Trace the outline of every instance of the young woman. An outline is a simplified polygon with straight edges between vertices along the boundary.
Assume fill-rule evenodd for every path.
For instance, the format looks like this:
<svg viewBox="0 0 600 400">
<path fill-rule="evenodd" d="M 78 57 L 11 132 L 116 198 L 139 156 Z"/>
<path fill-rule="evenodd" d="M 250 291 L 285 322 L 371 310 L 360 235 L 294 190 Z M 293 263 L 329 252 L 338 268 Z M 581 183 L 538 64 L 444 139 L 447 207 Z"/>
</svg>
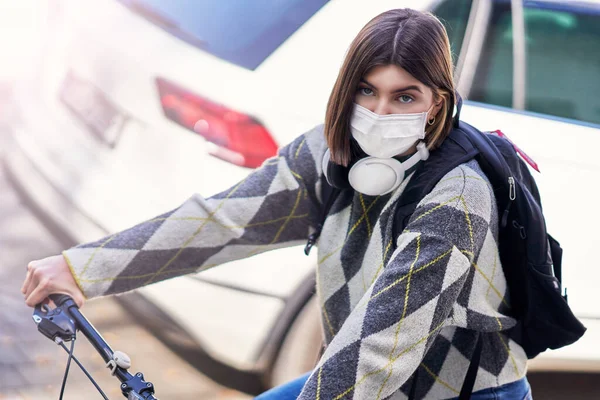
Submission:
<svg viewBox="0 0 600 400">
<path fill-rule="evenodd" d="M 447 33 L 439 20 L 430 14 L 407 9 L 386 11 L 369 22 L 353 41 L 332 91 L 324 123 L 296 139 L 233 188 L 206 199 L 196 194 L 178 208 L 122 232 L 65 251 L 60 255 L 30 263 L 23 288 L 28 306 L 43 301 L 49 293 L 67 293 L 81 306 L 85 299 L 128 291 L 154 282 L 194 272 L 265 251 L 303 243 L 319 223 L 323 202 L 319 190 L 325 179 L 342 189 L 325 221 L 318 244 L 317 288 L 327 346 L 321 359 L 310 374 L 264 394 L 260 398 L 341 399 L 400 399 L 407 398 L 448 399 L 458 397 L 480 333 L 483 351 L 471 399 L 531 399 L 526 376 L 526 356 L 522 348 L 504 333 L 516 323 L 510 316 L 506 281 L 500 264 L 497 245 L 498 217 L 494 195 L 488 180 L 474 160 L 449 172 L 420 203 L 403 233 L 393 237 L 394 208 L 415 167 L 440 146 L 452 128 L 455 92 L 451 54 Z"/>
</svg>

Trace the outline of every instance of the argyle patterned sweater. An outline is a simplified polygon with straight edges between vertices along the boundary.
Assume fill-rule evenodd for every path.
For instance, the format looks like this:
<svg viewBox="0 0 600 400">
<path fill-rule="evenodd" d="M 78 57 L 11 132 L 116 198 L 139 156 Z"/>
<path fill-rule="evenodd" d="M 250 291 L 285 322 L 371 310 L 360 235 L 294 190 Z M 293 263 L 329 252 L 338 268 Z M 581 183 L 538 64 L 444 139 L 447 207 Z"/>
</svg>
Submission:
<svg viewBox="0 0 600 400">
<path fill-rule="evenodd" d="M 490 184 L 476 162 L 472 161 L 449 172 L 420 203 L 400 237 L 392 237 L 395 206 L 407 182 L 389 195 L 370 197 L 347 189 L 337 198 L 324 225 L 318 245 L 317 289 L 327 347 L 303 389 L 299 399 L 407 399 L 417 369 L 416 398 L 448 399 L 458 397 L 475 344 L 477 332 L 482 332 L 483 350 L 474 390 L 500 386 L 520 379 L 526 375 L 526 355 L 520 346 L 508 338 L 505 331 L 516 324 L 509 316 L 510 302 L 497 248 L 498 227 L 496 203 Z M 277 248 L 302 244 L 318 223 L 322 205 L 320 191 L 322 171 L 321 162 L 326 146 L 322 126 L 318 126 L 294 141 L 232 188 L 209 198 L 194 195 L 178 208 L 126 230 L 94 242 L 77 246 L 63 252 L 77 282 L 87 298 L 124 292 L 158 281 L 207 269 L 220 264 Z"/>
</svg>

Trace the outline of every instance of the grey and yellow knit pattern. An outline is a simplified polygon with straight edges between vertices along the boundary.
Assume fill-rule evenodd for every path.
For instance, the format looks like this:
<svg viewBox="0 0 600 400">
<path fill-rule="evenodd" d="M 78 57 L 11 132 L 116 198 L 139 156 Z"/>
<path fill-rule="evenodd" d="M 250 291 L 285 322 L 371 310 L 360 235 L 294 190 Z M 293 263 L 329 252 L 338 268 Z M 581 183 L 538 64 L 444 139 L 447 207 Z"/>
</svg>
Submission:
<svg viewBox="0 0 600 400">
<path fill-rule="evenodd" d="M 389 195 L 375 198 L 344 190 L 334 203 L 318 244 L 317 290 L 320 302 L 327 348 L 304 388 L 300 399 L 405 399 L 410 390 L 413 375 L 418 368 L 417 398 L 446 399 L 458 396 L 475 343 L 477 332 L 484 332 L 482 358 L 474 390 L 498 386 L 518 380 L 526 374 L 526 357 L 522 349 L 504 333 L 516 323 L 509 315 L 510 303 L 497 249 L 497 209 L 489 183 L 475 161 L 451 171 L 419 205 L 405 231 L 397 238 L 391 237 L 394 209 L 405 184 Z M 127 230 L 63 252 L 78 283 L 88 298 L 122 292 L 165 279 L 203 270 L 223 263 L 281 247 L 302 244 L 318 222 L 321 206 L 320 192 L 321 162 L 326 147 L 321 126 L 301 136 L 231 189 L 210 198 L 195 195 L 178 208 Z"/>
</svg>

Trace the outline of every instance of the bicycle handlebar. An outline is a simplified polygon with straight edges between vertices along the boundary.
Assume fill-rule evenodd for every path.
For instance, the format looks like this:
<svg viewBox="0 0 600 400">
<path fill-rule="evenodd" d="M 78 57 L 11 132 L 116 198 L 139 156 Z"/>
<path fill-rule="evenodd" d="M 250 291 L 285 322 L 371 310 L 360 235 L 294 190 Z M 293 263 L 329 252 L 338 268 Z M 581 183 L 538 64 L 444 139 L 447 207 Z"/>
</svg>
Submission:
<svg viewBox="0 0 600 400">
<path fill-rule="evenodd" d="M 70 296 L 62 294 L 53 294 L 48 296 L 54 303 L 57 308 L 51 309 L 41 304 L 36 305 L 33 317 L 38 326 L 38 330 L 53 341 L 57 341 L 57 336 L 65 341 L 73 340 L 77 330 L 81 331 L 107 364 L 107 368 L 112 365 L 113 374 L 121 381 L 121 390 L 124 396 L 131 399 L 158 400 L 154 396 L 154 387 L 152 383 L 144 381 L 144 375 L 139 372 L 132 376 L 126 369 L 119 365 L 120 360 L 115 359 L 115 353 L 95 328 L 80 311 L 77 305 Z"/>
<path fill-rule="evenodd" d="M 68 300 L 72 300 L 72 299 L 69 295 L 63 294 L 52 294 L 48 296 L 55 304 L 57 306 L 61 306 L 64 302 Z"/>
</svg>

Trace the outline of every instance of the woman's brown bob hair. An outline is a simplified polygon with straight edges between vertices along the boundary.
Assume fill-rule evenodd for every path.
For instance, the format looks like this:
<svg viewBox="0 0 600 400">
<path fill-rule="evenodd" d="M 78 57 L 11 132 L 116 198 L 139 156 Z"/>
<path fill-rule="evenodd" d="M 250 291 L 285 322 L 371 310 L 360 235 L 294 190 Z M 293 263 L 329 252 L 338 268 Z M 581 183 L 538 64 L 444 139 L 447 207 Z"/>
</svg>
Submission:
<svg viewBox="0 0 600 400">
<path fill-rule="evenodd" d="M 325 119 L 325 134 L 333 162 L 347 167 L 352 157 L 352 150 L 349 136 L 351 115 L 355 96 L 361 78 L 365 76 L 371 68 L 381 65 L 396 65 L 402 68 L 433 91 L 435 102 L 442 101 L 443 105 L 436 115 L 434 125 L 427 125 L 425 140 L 429 149 L 436 149 L 451 131 L 453 110 L 456 101 L 450 45 L 446 30 L 439 20 L 431 14 L 409 9 L 395 9 L 383 13 L 371 20 L 359 33 L 353 41 L 349 49 L 329 99 Z"/>
</svg>

